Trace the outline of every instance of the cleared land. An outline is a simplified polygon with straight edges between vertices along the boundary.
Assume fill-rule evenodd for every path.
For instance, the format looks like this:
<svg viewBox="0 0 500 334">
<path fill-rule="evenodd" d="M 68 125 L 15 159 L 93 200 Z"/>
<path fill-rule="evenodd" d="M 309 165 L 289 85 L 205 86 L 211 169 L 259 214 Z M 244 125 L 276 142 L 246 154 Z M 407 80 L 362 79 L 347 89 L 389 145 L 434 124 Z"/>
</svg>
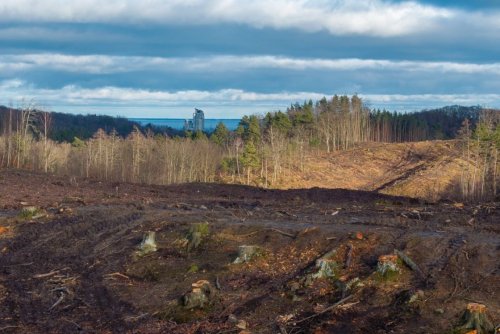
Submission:
<svg viewBox="0 0 500 334">
<path fill-rule="evenodd" d="M 303 170 L 295 170 L 285 169 L 286 181 L 278 184 L 278 188 L 310 188 L 315 187 L 375 191 L 387 194 L 423 198 L 434 200 L 442 198 L 459 198 L 458 186 L 462 173 L 469 163 L 463 159 L 459 141 L 427 141 L 423 142 L 393 144 L 383 143 L 365 143 L 347 151 L 340 151 L 329 154 L 324 153 L 318 156 L 308 156 L 305 160 Z"/>
<path fill-rule="evenodd" d="M 312 189 L 302 190 L 267 190 L 241 186 L 210 184 L 193 184 L 164 187 L 102 182 L 22 172 L 0 170 L 0 330 L 7 333 L 239 333 L 244 326 L 252 333 L 446 333 L 457 326 L 468 303 L 473 301 L 487 305 L 489 319 L 495 324 L 500 321 L 499 275 L 500 219 L 499 203 L 463 204 L 450 201 L 435 202 L 380 194 L 372 191 Z M 360 178 L 358 189 L 396 189 L 430 170 L 437 172 L 448 158 L 431 150 L 436 145 L 428 144 L 427 154 L 435 159 L 419 158 L 419 147 L 401 143 L 397 148 L 405 160 L 389 156 L 376 160 L 376 147 L 367 149 L 366 155 L 356 154 L 358 161 L 343 160 L 341 153 L 332 156 L 336 164 L 359 165 L 359 170 L 350 172 Z M 213 287 L 209 302 L 203 309 L 182 307 L 179 300 L 192 290 L 192 284 L 205 279 Z M 377 273 L 380 256 L 393 254 L 398 249 L 418 266 L 418 271 L 398 260 L 398 273 L 385 277 Z M 210 230 L 197 249 L 187 252 L 186 238 L 192 225 L 207 222 Z M 260 246 L 261 254 L 247 263 L 233 264 L 240 245 Z M 156 231 L 157 250 L 141 257 L 137 252 L 143 236 L 147 231 Z M 405 166 L 390 175 L 362 167 L 364 162 L 383 161 L 388 165 Z M 333 266 L 329 277 L 318 278 L 317 260 L 333 250 L 330 262 Z M 19 214 L 29 205 L 40 209 L 34 214 Z M 337 184 L 332 178 L 321 184 L 326 187 Z M 350 298 L 337 307 L 331 308 L 344 297 Z"/>
</svg>

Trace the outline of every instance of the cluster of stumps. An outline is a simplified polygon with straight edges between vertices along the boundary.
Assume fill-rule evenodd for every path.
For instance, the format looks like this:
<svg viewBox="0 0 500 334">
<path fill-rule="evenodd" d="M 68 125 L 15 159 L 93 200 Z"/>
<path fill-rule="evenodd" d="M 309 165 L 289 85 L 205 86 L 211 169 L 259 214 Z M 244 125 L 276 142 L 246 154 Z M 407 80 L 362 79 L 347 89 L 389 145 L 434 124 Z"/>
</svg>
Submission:
<svg viewBox="0 0 500 334">
<path fill-rule="evenodd" d="M 326 278 L 335 281 L 342 289 L 342 297 L 344 298 L 355 291 L 355 289 L 361 288 L 365 285 L 358 277 L 345 282 L 338 280 L 338 274 L 343 265 L 339 265 L 339 257 L 336 249 L 328 252 L 316 260 L 314 268 L 298 282 L 291 284 L 292 290 L 297 289 L 301 286 L 311 286 L 316 279 Z M 495 327 L 488 318 L 486 306 L 478 303 L 468 303 L 459 325 L 453 330 L 453 334 L 495 334 L 500 333 L 500 329 Z M 396 249 L 393 254 L 388 254 L 379 256 L 376 268 L 375 277 L 382 280 L 392 280 L 398 277 L 405 266 L 423 276 L 423 272 L 406 254 Z M 198 280 L 192 284 L 190 291 L 186 293 L 178 300 L 179 306 L 187 310 L 204 309 L 210 305 L 216 298 L 219 283 L 215 282 L 215 287 L 207 280 Z M 188 252 L 198 248 L 203 240 L 209 235 L 208 223 L 192 224 L 182 244 Z M 265 250 L 257 245 L 241 245 L 238 249 L 238 255 L 232 263 L 236 265 L 250 262 L 256 258 L 265 254 Z M 136 254 L 142 256 L 157 250 L 155 239 L 155 232 L 147 232 L 144 237 Z M 247 329 L 248 324 L 244 321 L 236 319 L 231 319 L 231 314 L 228 320 L 234 322 L 237 328 L 241 330 L 239 334 L 246 334 L 250 333 Z M 419 290 L 408 298 L 408 304 L 413 303 L 423 298 L 423 291 Z M 352 250 L 352 245 L 349 245 L 349 250 Z"/>
</svg>

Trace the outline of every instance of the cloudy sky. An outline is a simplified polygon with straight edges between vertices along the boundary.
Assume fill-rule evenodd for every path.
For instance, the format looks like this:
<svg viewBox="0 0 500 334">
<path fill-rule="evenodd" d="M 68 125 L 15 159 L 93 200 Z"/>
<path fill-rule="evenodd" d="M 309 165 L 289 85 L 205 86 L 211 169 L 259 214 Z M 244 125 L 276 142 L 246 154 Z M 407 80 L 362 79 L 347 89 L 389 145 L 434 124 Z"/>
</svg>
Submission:
<svg viewBox="0 0 500 334">
<path fill-rule="evenodd" d="M 259 113 L 286 108 L 289 103 L 339 94 L 359 94 L 369 106 L 399 110 L 411 110 L 455 104 L 500 107 L 500 0 L 422 0 L 418 1 L 374 0 L 28 0 L 0 0 L 0 104 L 17 106 L 24 100 L 32 100 L 48 109 L 64 112 L 109 114 L 136 117 L 188 117 L 195 106 L 204 109 L 210 118 L 239 118 L 244 114 Z"/>
</svg>

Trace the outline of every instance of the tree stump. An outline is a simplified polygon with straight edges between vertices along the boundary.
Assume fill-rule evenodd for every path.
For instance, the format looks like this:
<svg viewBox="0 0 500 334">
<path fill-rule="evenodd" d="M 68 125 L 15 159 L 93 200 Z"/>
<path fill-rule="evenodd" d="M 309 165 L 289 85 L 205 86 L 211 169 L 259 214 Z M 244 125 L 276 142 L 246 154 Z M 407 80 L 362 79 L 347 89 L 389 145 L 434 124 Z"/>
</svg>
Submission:
<svg viewBox="0 0 500 334">
<path fill-rule="evenodd" d="M 209 227 L 208 223 L 196 223 L 198 224 L 193 224 L 188 232 L 187 237 L 188 242 L 187 247 L 188 252 L 198 248 L 201 244 L 204 238 L 205 239 L 209 234 Z"/>
<path fill-rule="evenodd" d="M 36 218 L 41 216 L 42 214 L 42 210 L 37 207 L 33 206 L 26 206 L 28 207 L 24 207 L 20 210 L 19 217 L 26 219 L 36 219 Z"/>
<path fill-rule="evenodd" d="M 245 263 L 250 261 L 256 257 L 261 255 L 262 254 L 262 250 L 259 246 L 253 245 L 240 245 L 238 249 L 238 257 L 234 260 L 233 264 L 238 264 Z"/>
<path fill-rule="evenodd" d="M 145 234 L 141 243 L 139 247 L 140 251 L 140 255 L 145 255 L 154 252 L 156 252 L 157 248 L 157 246 L 155 240 L 155 233 L 154 231 L 150 231 Z"/>
<path fill-rule="evenodd" d="M 320 258 L 316 260 L 316 264 L 315 265 L 318 271 L 310 276 L 314 279 L 323 278 L 336 278 L 336 271 L 338 270 L 339 266 L 337 262 L 333 257 L 338 253 L 335 249 L 324 255 Z"/>
<path fill-rule="evenodd" d="M 460 333 L 465 333 L 488 334 L 494 334 L 495 330 L 494 326 L 489 320 L 486 313 L 487 309 L 485 305 L 477 303 L 469 303 L 466 309 L 462 318 L 462 325 L 459 327 Z"/>
<path fill-rule="evenodd" d="M 311 276 L 314 278 L 333 278 L 336 276 L 335 271 L 337 270 L 338 266 L 337 262 L 333 259 L 321 259 L 317 261 L 316 266 L 319 270 L 314 274 Z"/>
<path fill-rule="evenodd" d="M 187 309 L 193 309 L 197 308 L 202 309 L 208 305 L 209 305 L 213 298 L 215 291 L 207 280 L 200 280 L 192 284 L 192 291 L 184 295 L 181 300 L 183 306 Z"/>
<path fill-rule="evenodd" d="M 398 256 L 394 254 L 391 254 L 387 255 L 381 255 L 378 260 L 377 267 L 377 272 L 381 277 L 385 278 L 389 278 L 394 276 L 400 273 L 400 267 L 398 261 Z"/>
</svg>

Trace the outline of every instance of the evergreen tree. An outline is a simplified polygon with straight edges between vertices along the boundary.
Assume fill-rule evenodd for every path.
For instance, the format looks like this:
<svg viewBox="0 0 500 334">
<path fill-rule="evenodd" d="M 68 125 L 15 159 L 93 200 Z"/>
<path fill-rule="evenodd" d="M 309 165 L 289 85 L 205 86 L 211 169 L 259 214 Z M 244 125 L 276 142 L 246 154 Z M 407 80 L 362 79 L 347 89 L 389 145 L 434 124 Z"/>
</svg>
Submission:
<svg viewBox="0 0 500 334">
<path fill-rule="evenodd" d="M 204 132 L 200 131 L 197 131 L 192 134 L 192 139 L 195 140 L 208 140 L 208 138 L 206 134 Z"/>
<path fill-rule="evenodd" d="M 280 111 L 273 113 L 267 113 L 264 119 L 264 125 L 267 130 L 271 127 L 272 127 L 285 134 L 289 134 L 288 133 L 292 127 L 292 124 L 287 114 L 284 113 Z"/>
<path fill-rule="evenodd" d="M 241 161 L 247 172 L 247 184 L 249 184 L 250 180 L 250 176 L 253 168 L 258 168 L 260 164 L 260 161 L 258 153 L 256 147 L 253 142 L 254 141 L 250 140 L 245 144 L 243 153 L 241 159 Z"/>
<path fill-rule="evenodd" d="M 230 132 L 226 126 L 221 122 L 219 122 L 215 129 L 210 138 L 213 142 L 223 147 L 227 147 L 230 137 Z"/>
<path fill-rule="evenodd" d="M 256 144 L 260 141 L 261 137 L 259 117 L 252 115 L 250 116 L 244 116 L 241 120 L 237 129 L 236 130 L 237 135 L 243 138 L 245 142 L 249 141 L 253 141 L 254 144 Z"/>
<path fill-rule="evenodd" d="M 254 115 L 253 115 L 249 117 L 249 125 L 248 129 L 247 140 L 252 142 L 255 144 L 259 143 L 261 138 L 260 123 L 258 117 Z"/>
</svg>

